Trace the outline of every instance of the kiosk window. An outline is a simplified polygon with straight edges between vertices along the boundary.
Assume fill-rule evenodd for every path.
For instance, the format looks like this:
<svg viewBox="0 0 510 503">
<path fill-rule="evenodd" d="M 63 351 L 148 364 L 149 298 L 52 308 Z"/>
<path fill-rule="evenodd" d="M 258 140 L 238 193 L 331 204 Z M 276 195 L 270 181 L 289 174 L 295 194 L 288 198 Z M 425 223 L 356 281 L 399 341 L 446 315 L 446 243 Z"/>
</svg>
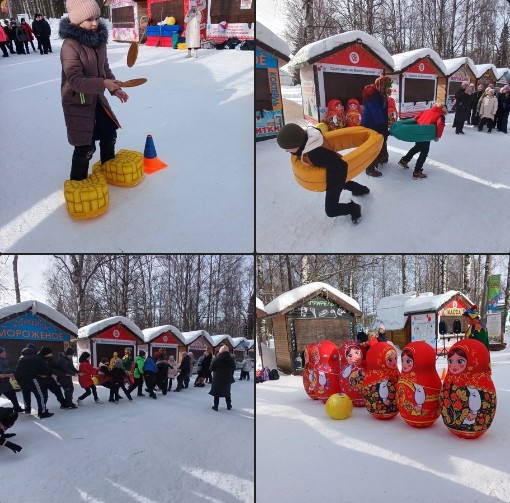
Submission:
<svg viewBox="0 0 510 503">
<path fill-rule="evenodd" d="M 335 98 L 340 100 L 345 108 L 348 100 L 352 98 L 358 99 L 361 105 L 362 103 L 362 94 L 365 86 L 374 83 L 376 76 L 372 75 L 354 75 L 341 73 L 339 74 L 326 72 L 324 74 L 325 100 L 325 106 L 327 106 L 328 101 Z"/>
<path fill-rule="evenodd" d="M 111 9 L 112 21 L 113 25 L 117 28 L 132 28 L 135 26 L 134 19 L 134 7 L 118 7 L 120 8 Z"/>
<path fill-rule="evenodd" d="M 256 68 L 255 77 L 255 110 L 272 110 L 272 104 L 268 73 L 267 69 L 263 68 Z"/>
<path fill-rule="evenodd" d="M 428 79 L 418 79 L 406 78 L 405 81 L 404 103 L 417 102 L 429 102 L 435 100 L 435 91 L 436 81 Z"/>
<path fill-rule="evenodd" d="M 453 97 L 460 88 L 462 84 L 462 82 L 456 82 L 454 81 L 449 83 L 448 92 L 449 95 L 453 95 Z"/>
</svg>

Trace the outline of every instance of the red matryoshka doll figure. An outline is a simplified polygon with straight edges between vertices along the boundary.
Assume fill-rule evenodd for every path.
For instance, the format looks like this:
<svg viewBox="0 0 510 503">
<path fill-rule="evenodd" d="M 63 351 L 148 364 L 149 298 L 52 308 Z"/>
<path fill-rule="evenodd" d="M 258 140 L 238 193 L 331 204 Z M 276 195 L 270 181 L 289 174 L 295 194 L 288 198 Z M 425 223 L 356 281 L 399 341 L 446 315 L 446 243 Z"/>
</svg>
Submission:
<svg viewBox="0 0 510 503">
<path fill-rule="evenodd" d="M 318 345 L 318 349 L 320 361 L 316 367 L 316 371 L 318 383 L 316 395 L 318 399 L 325 403 L 330 396 L 340 392 L 340 387 L 338 377 L 340 368 L 339 363 L 339 353 L 338 348 L 332 341 L 321 341 Z"/>
<path fill-rule="evenodd" d="M 328 110 L 325 121 L 330 131 L 343 128 L 345 127 L 345 115 L 343 106 L 341 101 L 337 99 L 332 99 L 327 102 Z"/>
<path fill-rule="evenodd" d="M 347 101 L 346 110 L 346 127 L 361 126 L 361 107 L 359 102 L 356 98 L 352 98 Z"/>
<path fill-rule="evenodd" d="M 354 340 L 348 340 L 340 348 L 340 388 L 341 392 L 349 396 L 355 407 L 361 407 L 365 406 L 365 399 L 363 393 L 363 382 L 365 375 L 365 363 L 363 360 L 363 351 L 360 343 Z"/>
<path fill-rule="evenodd" d="M 304 359 L 305 363 L 302 375 L 303 379 L 303 385 L 306 392 L 310 398 L 317 400 L 318 374 L 317 376 L 316 368 L 320 359 L 318 345 L 313 343 L 306 346 L 304 353 Z"/>
<path fill-rule="evenodd" d="M 391 419 L 398 414 L 396 387 L 399 378 L 399 374 L 396 349 L 390 344 L 386 342 L 378 342 L 370 348 L 366 356 L 367 369 L 363 384 L 363 390 L 365 398 L 365 406 L 372 416 L 380 420 Z"/>
<path fill-rule="evenodd" d="M 389 97 L 387 98 L 388 104 L 388 127 L 391 127 L 398 119 L 398 113 L 395 101 L 393 98 Z"/>
<path fill-rule="evenodd" d="M 431 426 L 438 418 L 440 414 L 439 398 L 442 382 L 435 368 L 436 354 L 433 348 L 426 341 L 415 341 L 407 345 L 401 353 L 402 369 L 397 386 L 397 397 L 399 412 L 403 419 L 411 426 L 419 428 Z"/>
<path fill-rule="evenodd" d="M 444 423 L 453 434 L 462 438 L 476 438 L 484 434 L 490 426 L 494 418 L 496 410 L 496 391 L 491 376 L 489 352 L 483 343 L 475 339 L 464 339 L 454 344 L 448 352 L 448 369 L 441 392 L 441 413 Z"/>
</svg>

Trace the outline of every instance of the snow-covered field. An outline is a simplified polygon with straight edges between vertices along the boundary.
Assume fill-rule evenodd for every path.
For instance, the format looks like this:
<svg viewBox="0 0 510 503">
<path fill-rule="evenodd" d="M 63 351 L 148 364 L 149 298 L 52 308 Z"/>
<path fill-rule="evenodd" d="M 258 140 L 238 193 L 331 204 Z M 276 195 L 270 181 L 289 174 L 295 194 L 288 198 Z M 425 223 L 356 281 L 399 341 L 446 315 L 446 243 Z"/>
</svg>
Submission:
<svg viewBox="0 0 510 503">
<path fill-rule="evenodd" d="M 136 65 L 127 68 L 126 59 L 129 44 L 110 42 L 108 48 L 110 67 L 119 80 L 144 77 L 149 80 L 144 86 L 126 89 L 130 100 L 123 105 L 116 97 L 107 97 L 122 126 L 118 132 L 117 149 L 137 150 L 143 152 L 147 135 L 152 134 L 159 158 L 168 164 L 168 168 L 145 177 L 139 186 L 129 189 L 109 186 L 110 204 L 107 214 L 87 221 L 74 221 L 68 216 L 63 197 L 63 183 L 69 177 L 73 148 L 68 144 L 60 99 L 60 39 L 52 35 L 53 54 L 12 55 L 0 61 L 2 80 L 2 181 L 0 185 L 0 250 L 7 252 L 81 251 L 106 252 L 252 252 L 254 248 L 253 105 L 253 52 L 234 50 L 200 50 L 198 59 L 185 59 L 185 51 L 141 45 Z M 58 32 L 56 20 L 52 20 L 53 35 Z M 99 159 L 99 148 L 92 160 L 91 165 Z"/>
<path fill-rule="evenodd" d="M 508 462 L 510 443 L 508 428 L 510 417 L 510 348 L 504 351 L 491 353 L 493 378 L 497 391 L 497 410 L 493 424 L 483 436 L 474 440 L 461 439 L 451 434 L 439 418 L 430 428 L 416 429 L 409 426 L 398 415 L 390 421 L 380 421 L 372 418 L 365 408 L 354 408 L 351 417 L 345 420 L 333 420 L 326 414 L 324 405 L 309 398 L 304 391 L 301 377 L 282 375 L 278 381 L 269 381 L 256 385 L 257 435 L 256 455 L 257 499 L 262 502 L 271 501 L 290 503 L 329 501 L 355 502 L 473 503 L 510 502 L 510 466 Z M 440 376 L 446 365 L 445 358 L 439 357 L 436 366 Z"/>
<path fill-rule="evenodd" d="M 432 143 L 424 169 L 430 178 L 417 181 L 412 179 L 412 169 L 406 170 L 397 165 L 398 161 L 414 144 L 388 137 L 389 163 L 380 168 L 384 176 L 377 178 L 369 177 L 363 172 L 355 180 L 371 188 L 370 195 L 352 198 L 362 207 L 362 222 L 357 226 L 352 225 L 349 217 L 328 218 L 324 211 L 324 194 L 304 190 L 294 179 L 288 153 L 279 148 L 275 139 L 256 142 L 256 227 L 257 253 L 313 253 L 320 252 L 413 253 L 433 252 L 452 253 L 473 249 L 479 252 L 507 252 L 510 246 L 510 235 L 501 224 L 501 215 L 505 213 L 510 195 L 510 167 L 508 160 L 510 137 L 495 130 L 490 135 L 465 125 L 465 135 L 456 135 L 452 126 L 453 114 L 448 114 L 442 140 Z M 283 87 L 283 97 L 295 105 L 301 102 L 300 87 Z M 308 123 L 297 115 L 293 107 L 294 116 L 286 117 L 286 122 L 296 122 L 304 127 Z M 348 202 L 351 198 L 351 193 L 344 190 L 339 201 Z M 417 155 L 409 165 L 414 166 Z"/>
<path fill-rule="evenodd" d="M 237 381 L 232 386 L 232 411 L 226 411 L 224 399 L 220 399 L 220 412 L 211 411 L 212 398 L 208 393 L 210 385 L 203 388 L 193 388 L 194 376 L 188 389 L 176 394 L 172 391 L 165 396 L 158 392 L 158 400 L 135 396 L 133 403 L 124 398 L 118 405 L 107 402 L 109 390 L 98 386 L 99 397 L 106 403 L 96 405 L 90 395 L 77 410 L 61 410 L 51 392 L 47 408 L 56 415 L 43 420 L 21 414 L 11 431 L 18 434 L 11 440 L 23 447 L 18 455 L 1 447 L 0 464 L 1 478 L 0 503 L 171 503 L 254 503 L 254 380 Z M 75 382 L 74 399 L 84 391 Z M 1 396 L 0 406 L 10 406 L 10 402 Z"/>
</svg>

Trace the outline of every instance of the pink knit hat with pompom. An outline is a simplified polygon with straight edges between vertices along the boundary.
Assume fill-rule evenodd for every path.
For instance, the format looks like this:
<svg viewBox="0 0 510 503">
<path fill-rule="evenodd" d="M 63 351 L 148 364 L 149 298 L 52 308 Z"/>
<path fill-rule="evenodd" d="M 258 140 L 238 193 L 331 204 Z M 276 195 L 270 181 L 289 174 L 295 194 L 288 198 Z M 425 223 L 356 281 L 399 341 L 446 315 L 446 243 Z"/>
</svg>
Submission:
<svg viewBox="0 0 510 503">
<path fill-rule="evenodd" d="M 98 3 L 94 0 L 67 0 L 66 7 L 69 17 L 71 23 L 76 25 L 80 25 L 84 21 L 91 18 L 95 18 L 100 16 L 100 9 Z"/>
</svg>

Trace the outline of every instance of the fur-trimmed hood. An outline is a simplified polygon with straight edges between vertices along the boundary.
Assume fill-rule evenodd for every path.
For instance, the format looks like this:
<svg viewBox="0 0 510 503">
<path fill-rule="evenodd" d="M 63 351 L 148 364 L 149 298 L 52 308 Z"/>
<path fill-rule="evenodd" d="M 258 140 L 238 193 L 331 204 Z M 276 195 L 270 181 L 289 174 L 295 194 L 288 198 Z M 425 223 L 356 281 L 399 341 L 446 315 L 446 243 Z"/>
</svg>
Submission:
<svg viewBox="0 0 510 503">
<path fill-rule="evenodd" d="M 108 29 L 105 23 L 101 20 L 99 20 L 97 31 L 87 30 L 71 23 L 69 18 L 65 18 L 60 21 L 59 30 L 59 36 L 63 39 L 73 39 L 86 46 L 96 48 L 102 44 L 106 44 L 108 41 Z"/>
</svg>

